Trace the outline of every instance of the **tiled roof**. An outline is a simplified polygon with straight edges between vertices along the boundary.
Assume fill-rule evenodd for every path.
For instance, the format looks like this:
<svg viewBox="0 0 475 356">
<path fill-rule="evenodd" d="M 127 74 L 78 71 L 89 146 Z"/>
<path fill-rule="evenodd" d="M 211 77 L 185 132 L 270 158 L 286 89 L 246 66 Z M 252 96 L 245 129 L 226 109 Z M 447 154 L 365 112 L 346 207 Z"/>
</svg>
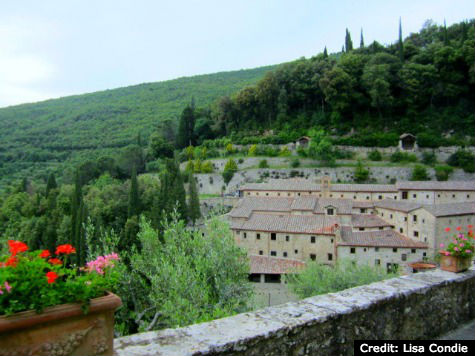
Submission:
<svg viewBox="0 0 475 356">
<path fill-rule="evenodd" d="M 261 197 L 245 197 L 239 201 L 236 207 L 228 214 L 232 217 L 249 217 L 253 211 L 263 211 L 286 212 L 291 212 L 291 206 L 294 200 L 293 198 Z"/>
<path fill-rule="evenodd" d="M 409 212 L 413 210 L 417 209 L 423 206 L 423 204 L 412 202 L 404 201 L 389 199 L 384 200 L 375 201 L 374 204 L 375 208 L 380 208 L 392 210 L 405 212 Z"/>
<path fill-rule="evenodd" d="M 392 225 L 379 217 L 374 215 L 364 214 L 355 214 L 353 215 L 352 216 L 352 226 L 356 228 L 361 227 L 369 228 L 374 227 L 385 227 L 390 226 Z"/>
<path fill-rule="evenodd" d="M 342 227 L 341 233 L 342 241 L 337 243 L 340 246 L 355 246 L 376 247 L 409 248 L 427 248 L 427 245 L 423 243 L 415 241 L 393 230 L 363 231 L 353 232 L 351 227 Z"/>
<path fill-rule="evenodd" d="M 260 214 L 253 214 L 248 220 L 242 221 L 232 221 L 231 225 L 231 229 L 242 230 L 291 233 L 314 234 L 334 234 L 333 227 L 338 223 L 338 219 L 332 216 L 318 215 L 282 215 Z"/>
<path fill-rule="evenodd" d="M 306 197 L 298 197 L 294 199 L 291 206 L 291 210 L 308 210 L 312 211 L 314 210 L 317 203 L 317 197 L 308 196 Z"/>
<path fill-rule="evenodd" d="M 352 213 L 353 201 L 349 199 L 324 198 L 319 198 L 315 209 L 315 213 L 320 214 L 325 214 L 325 207 L 332 206 L 336 208 L 336 214 L 348 215 Z"/>
<path fill-rule="evenodd" d="M 399 190 L 430 190 L 463 191 L 475 191 L 475 181 L 412 181 L 405 181 L 403 182 L 397 182 L 395 187 Z"/>
<path fill-rule="evenodd" d="M 450 216 L 459 215 L 468 215 L 475 214 L 475 202 L 467 202 L 463 203 L 449 203 L 426 206 L 423 208 L 436 217 Z"/>
<path fill-rule="evenodd" d="M 390 184 L 332 184 L 330 190 L 333 192 L 397 192 L 395 186 Z"/>
<path fill-rule="evenodd" d="M 374 206 L 374 202 L 370 201 L 353 201 L 353 208 L 373 208 Z"/>
<path fill-rule="evenodd" d="M 240 190 L 244 191 L 248 190 L 281 191 L 302 191 L 321 192 L 321 185 L 314 180 L 300 179 L 272 179 L 265 183 L 249 183 L 242 186 Z M 331 184 L 330 189 L 333 192 L 395 192 L 397 191 L 394 185 L 382 184 Z"/>
<path fill-rule="evenodd" d="M 286 274 L 305 267 L 305 262 L 302 261 L 284 258 L 271 257 L 258 255 L 249 255 L 250 265 L 250 274 Z"/>
</svg>

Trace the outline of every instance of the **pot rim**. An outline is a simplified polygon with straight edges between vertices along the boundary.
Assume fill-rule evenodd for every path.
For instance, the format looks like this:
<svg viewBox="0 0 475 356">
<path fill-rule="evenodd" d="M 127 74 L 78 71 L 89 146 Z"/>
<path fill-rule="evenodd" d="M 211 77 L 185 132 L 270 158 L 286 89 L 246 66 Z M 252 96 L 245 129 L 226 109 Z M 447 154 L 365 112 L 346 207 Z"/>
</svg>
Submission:
<svg viewBox="0 0 475 356">
<path fill-rule="evenodd" d="M 0 333 L 19 329 L 28 328 L 41 323 L 51 322 L 82 315 L 88 315 L 100 312 L 112 310 L 113 311 L 122 305 L 121 299 L 113 293 L 108 292 L 105 296 L 94 298 L 90 300 L 89 309 L 88 313 L 84 314 L 82 308 L 81 310 L 82 303 L 67 303 L 45 308 L 42 313 L 36 313 L 36 311 L 32 310 L 20 312 L 7 316 L 0 316 Z"/>
</svg>

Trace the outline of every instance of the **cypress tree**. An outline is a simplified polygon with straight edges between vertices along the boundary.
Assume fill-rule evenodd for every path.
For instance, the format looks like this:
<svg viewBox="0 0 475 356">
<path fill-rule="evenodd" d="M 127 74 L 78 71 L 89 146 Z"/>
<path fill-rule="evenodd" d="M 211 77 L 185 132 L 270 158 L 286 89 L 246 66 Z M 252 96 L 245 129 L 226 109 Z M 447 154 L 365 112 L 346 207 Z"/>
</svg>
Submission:
<svg viewBox="0 0 475 356">
<path fill-rule="evenodd" d="M 160 182 L 161 182 L 159 197 L 156 202 L 155 212 L 159 214 L 159 216 L 170 214 L 176 206 L 180 218 L 186 219 L 187 217 L 186 194 L 184 186 L 183 179 L 179 170 L 178 163 L 173 159 L 166 159 L 166 171 L 162 174 Z"/>
<path fill-rule="evenodd" d="M 75 178 L 75 187 L 72 198 L 71 207 L 71 236 L 70 243 L 76 248 L 76 252 L 75 259 L 76 264 L 80 265 L 82 258 L 81 252 L 83 255 L 85 253 L 80 251 L 85 243 L 82 231 L 82 224 L 84 217 L 84 206 L 82 196 L 82 189 L 80 177 L 77 170 Z"/>
<path fill-rule="evenodd" d="M 443 30 L 444 34 L 444 44 L 446 47 L 449 43 L 448 38 L 447 28 L 446 25 L 446 21 L 444 18 L 444 26 Z"/>
<path fill-rule="evenodd" d="M 346 28 L 345 43 L 345 50 L 347 53 L 351 51 L 353 48 L 353 44 L 351 38 L 350 32 Z"/>
<path fill-rule="evenodd" d="M 193 225 L 195 225 L 195 221 L 201 217 L 200 206 L 198 192 L 196 182 L 196 180 L 192 173 L 190 173 L 189 180 L 189 198 L 188 209 L 189 207 L 188 215 L 190 219 L 193 223 Z"/>
<path fill-rule="evenodd" d="M 49 173 L 51 174 L 48 176 L 46 187 L 46 196 L 48 196 L 51 190 L 57 188 L 57 185 L 54 174 L 53 173 Z"/>
<path fill-rule="evenodd" d="M 404 60 L 404 54 L 403 43 L 402 34 L 402 30 L 401 17 L 399 20 L 399 32 L 398 47 L 398 51 L 401 62 L 402 61 Z"/>
<path fill-rule="evenodd" d="M 364 48 L 364 41 L 363 34 L 363 30 L 361 27 L 360 40 L 360 48 Z"/>
<path fill-rule="evenodd" d="M 327 58 L 328 56 L 327 49 L 326 45 L 323 52 L 323 58 Z"/>
<path fill-rule="evenodd" d="M 184 148 L 194 144 L 194 131 L 195 121 L 194 102 L 192 102 L 190 106 L 189 104 L 183 111 L 181 115 L 178 127 L 177 137 L 176 142 L 178 148 Z"/>
<path fill-rule="evenodd" d="M 131 218 L 132 216 L 136 216 L 140 214 L 140 202 L 138 186 L 137 174 L 136 169 L 134 164 L 132 171 L 131 182 L 129 193 L 128 208 L 128 218 Z"/>
</svg>

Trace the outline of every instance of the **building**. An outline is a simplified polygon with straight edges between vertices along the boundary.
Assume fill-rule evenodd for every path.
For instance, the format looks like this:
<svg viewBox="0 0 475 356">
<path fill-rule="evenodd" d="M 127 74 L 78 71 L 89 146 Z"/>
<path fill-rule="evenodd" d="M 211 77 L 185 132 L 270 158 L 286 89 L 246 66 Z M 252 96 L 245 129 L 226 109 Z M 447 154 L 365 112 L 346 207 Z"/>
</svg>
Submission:
<svg viewBox="0 0 475 356">
<path fill-rule="evenodd" d="M 324 180 L 320 183 L 304 179 L 275 179 L 265 183 L 250 183 L 243 186 L 239 189 L 239 196 L 272 197 L 286 197 L 311 196 L 344 199 L 348 199 L 359 201 L 372 202 L 385 199 L 404 200 L 426 204 L 432 204 L 462 202 L 475 201 L 475 181 L 449 181 L 445 182 L 433 181 L 421 181 L 399 182 L 395 184 L 330 184 Z"/>
<path fill-rule="evenodd" d="M 418 148 L 418 146 L 416 140 L 416 136 L 413 135 L 409 133 L 404 133 L 399 137 L 398 148 L 403 151 L 408 151 L 415 152 Z"/>
</svg>

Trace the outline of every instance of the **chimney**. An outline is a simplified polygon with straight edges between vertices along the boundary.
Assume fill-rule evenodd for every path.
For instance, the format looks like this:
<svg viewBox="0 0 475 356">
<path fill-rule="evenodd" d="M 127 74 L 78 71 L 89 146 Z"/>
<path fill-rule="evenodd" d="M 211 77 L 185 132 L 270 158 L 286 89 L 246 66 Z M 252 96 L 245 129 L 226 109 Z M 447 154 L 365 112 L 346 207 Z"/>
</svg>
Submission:
<svg viewBox="0 0 475 356">
<path fill-rule="evenodd" d="M 321 189 L 322 197 L 327 198 L 328 198 L 331 190 L 331 180 L 330 176 L 326 175 L 323 175 L 321 179 Z"/>
</svg>

